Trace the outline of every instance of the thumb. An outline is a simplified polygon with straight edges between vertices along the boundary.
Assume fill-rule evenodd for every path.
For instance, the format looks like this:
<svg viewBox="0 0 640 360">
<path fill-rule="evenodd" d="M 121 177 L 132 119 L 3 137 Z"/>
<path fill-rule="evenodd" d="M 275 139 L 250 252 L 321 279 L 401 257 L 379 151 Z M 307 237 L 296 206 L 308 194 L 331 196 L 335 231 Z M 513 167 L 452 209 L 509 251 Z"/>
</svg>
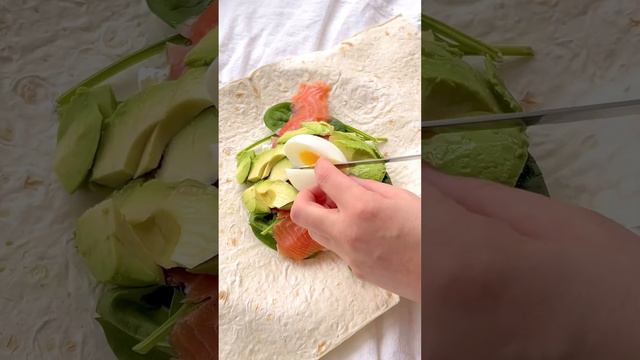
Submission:
<svg viewBox="0 0 640 360">
<path fill-rule="evenodd" d="M 367 190 L 362 187 L 359 183 L 338 169 L 330 162 L 324 158 L 320 158 L 315 165 L 315 172 L 317 184 L 324 193 L 339 207 L 348 207 L 356 202 Z"/>
</svg>

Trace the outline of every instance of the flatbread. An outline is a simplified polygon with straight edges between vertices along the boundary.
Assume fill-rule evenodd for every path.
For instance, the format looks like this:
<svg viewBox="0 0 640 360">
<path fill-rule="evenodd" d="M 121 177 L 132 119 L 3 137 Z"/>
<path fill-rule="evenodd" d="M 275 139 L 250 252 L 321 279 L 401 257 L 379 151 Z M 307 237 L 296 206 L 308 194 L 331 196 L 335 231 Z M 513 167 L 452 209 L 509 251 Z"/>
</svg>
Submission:
<svg viewBox="0 0 640 360">
<path fill-rule="evenodd" d="M 389 141 L 380 148 L 388 156 L 416 153 L 420 152 L 420 32 L 407 18 L 395 17 L 389 21 L 356 35 L 328 51 L 309 54 L 260 68 L 246 78 L 230 83 L 220 89 L 220 275 L 219 295 L 220 305 L 220 359 L 317 359 L 344 341 L 368 323 L 398 303 L 397 295 L 357 279 L 335 254 L 326 252 L 303 262 L 295 262 L 283 257 L 260 242 L 253 234 L 248 224 L 248 215 L 242 204 L 241 193 L 244 187 L 235 182 L 235 154 L 250 143 L 269 134 L 261 119 L 265 110 L 276 103 L 289 100 L 300 83 L 321 80 L 331 84 L 330 113 L 337 118 L 374 135 L 388 137 Z M 420 162 L 389 164 L 388 169 L 394 184 L 420 194 Z"/>
</svg>

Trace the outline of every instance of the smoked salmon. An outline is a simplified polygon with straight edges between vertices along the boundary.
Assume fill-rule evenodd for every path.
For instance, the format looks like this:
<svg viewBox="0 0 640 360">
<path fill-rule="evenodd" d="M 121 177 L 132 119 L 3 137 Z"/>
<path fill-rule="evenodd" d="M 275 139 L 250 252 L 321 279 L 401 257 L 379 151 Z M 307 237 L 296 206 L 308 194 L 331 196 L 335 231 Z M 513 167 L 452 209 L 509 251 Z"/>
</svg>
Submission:
<svg viewBox="0 0 640 360">
<path fill-rule="evenodd" d="M 316 82 L 314 83 L 304 83 L 300 85 L 298 93 L 293 96 L 292 101 L 292 114 L 287 123 L 278 131 L 277 135 L 281 136 L 288 131 L 301 128 L 301 123 L 311 121 L 327 121 L 330 119 L 329 110 L 328 97 L 331 90 L 331 86 L 323 82 Z"/>
<path fill-rule="evenodd" d="M 205 302 L 199 305 L 196 309 L 176 323 L 171 333 L 170 341 L 180 360 L 213 360 L 218 359 L 218 303 L 216 297 Z"/>
<path fill-rule="evenodd" d="M 182 268 L 173 268 L 166 271 L 166 281 L 168 285 L 175 286 L 184 285 L 186 296 L 183 302 L 197 304 L 197 308 L 176 323 L 171 333 L 170 341 L 180 360 L 206 360 L 217 359 L 218 351 L 218 280 L 217 276 L 211 275 L 190 273 Z"/>
<path fill-rule="evenodd" d="M 324 247 L 311 238 L 309 231 L 295 224 L 291 219 L 288 211 L 279 211 L 276 223 L 273 229 L 273 234 L 277 244 L 277 249 L 280 254 L 295 260 L 303 260 L 319 252 L 324 250 Z"/>
</svg>

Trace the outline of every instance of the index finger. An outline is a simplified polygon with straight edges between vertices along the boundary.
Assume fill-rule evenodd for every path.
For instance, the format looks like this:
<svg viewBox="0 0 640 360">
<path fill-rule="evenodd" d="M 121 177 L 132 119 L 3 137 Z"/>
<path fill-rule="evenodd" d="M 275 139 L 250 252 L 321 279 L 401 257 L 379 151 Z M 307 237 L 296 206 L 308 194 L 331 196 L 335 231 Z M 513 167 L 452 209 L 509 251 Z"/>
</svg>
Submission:
<svg viewBox="0 0 640 360">
<path fill-rule="evenodd" d="M 347 208 L 357 202 L 369 191 L 364 188 L 357 182 L 342 172 L 326 159 L 320 157 L 315 166 L 315 172 L 317 184 L 322 190 L 340 208 Z"/>
<path fill-rule="evenodd" d="M 325 207 L 318 202 L 317 194 L 314 192 L 318 190 L 316 187 L 304 190 L 298 194 L 291 209 L 290 216 L 294 223 L 310 231 L 325 233 L 334 228 L 331 224 L 335 224 L 335 218 L 338 210 Z"/>
</svg>

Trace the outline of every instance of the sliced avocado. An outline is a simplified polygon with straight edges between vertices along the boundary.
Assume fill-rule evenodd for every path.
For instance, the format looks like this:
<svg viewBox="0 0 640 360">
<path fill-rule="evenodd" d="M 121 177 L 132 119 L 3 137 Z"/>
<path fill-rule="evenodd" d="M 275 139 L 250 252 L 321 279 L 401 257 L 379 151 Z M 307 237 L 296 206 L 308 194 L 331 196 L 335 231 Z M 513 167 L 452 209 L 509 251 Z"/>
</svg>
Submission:
<svg viewBox="0 0 640 360">
<path fill-rule="evenodd" d="M 151 135 L 146 145 L 134 177 L 138 177 L 157 167 L 164 151 L 167 145 L 172 139 L 177 134 L 187 125 L 194 120 L 195 117 L 205 109 L 213 105 L 204 83 L 204 74 L 207 69 L 199 68 L 189 71 L 181 77 L 178 83 L 177 91 L 174 96 L 174 101 L 177 100 L 179 105 L 173 108 L 157 125 Z"/>
<path fill-rule="evenodd" d="M 268 177 L 273 167 L 276 164 L 285 157 L 282 145 L 279 145 L 275 148 L 266 150 L 257 155 L 253 161 L 251 167 L 247 180 L 251 182 L 255 182 Z"/>
<path fill-rule="evenodd" d="M 287 210 L 291 208 L 291 206 L 297 195 L 297 190 L 287 182 L 279 180 L 266 180 L 255 185 L 256 197 L 257 201 L 261 203 L 266 204 L 269 208 L 273 208 Z"/>
<path fill-rule="evenodd" d="M 169 144 L 163 157 L 162 164 L 155 177 L 165 181 L 174 182 L 189 179 L 196 180 L 206 184 L 213 184 L 218 176 L 217 159 L 210 147 L 218 142 L 218 116 L 216 108 L 212 107 L 199 114 L 194 121 L 178 133 Z"/>
<path fill-rule="evenodd" d="M 114 193 L 113 198 L 118 208 L 125 218 L 127 222 L 134 225 L 148 220 L 156 211 L 162 207 L 169 196 L 175 190 L 175 185 L 158 180 L 152 180 L 145 182 L 141 180 L 134 180 L 118 191 Z"/>
<path fill-rule="evenodd" d="M 158 265 L 167 268 L 183 265 L 189 268 L 197 265 L 217 255 L 217 188 L 189 179 L 174 184 L 155 179 L 145 182 L 138 180 L 132 181 L 113 195 L 113 200 L 127 222 L 131 224 L 142 245 Z"/>
<path fill-rule="evenodd" d="M 58 142 L 66 132 L 69 127 L 77 117 L 72 114 L 67 115 L 68 109 L 73 109 L 72 112 L 77 112 L 77 105 L 73 105 L 74 99 L 77 98 L 90 98 L 92 102 L 96 104 L 103 118 L 106 119 L 111 116 L 111 115 L 118 105 L 111 86 L 106 85 L 93 88 L 80 87 L 70 101 L 65 105 L 58 109 L 59 115 L 60 117 L 57 138 Z"/>
<path fill-rule="evenodd" d="M 334 127 L 330 124 L 326 122 L 322 121 L 314 121 L 312 122 L 305 122 L 301 124 L 301 128 L 291 131 L 287 132 L 278 139 L 278 144 L 282 144 L 286 143 L 289 139 L 296 135 L 305 134 L 321 136 L 325 136 L 329 135 L 334 131 Z"/>
<path fill-rule="evenodd" d="M 251 150 L 246 150 L 248 151 L 243 151 L 238 154 L 236 158 L 236 181 L 241 184 L 246 181 L 250 171 L 252 163 L 255 158 L 255 152 Z"/>
<path fill-rule="evenodd" d="M 193 47 L 185 57 L 185 64 L 189 67 L 198 67 L 210 65 L 218 55 L 218 28 L 216 27 L 210 31 Z"/>
<path fill-rule="evenodd" d="M 144 286 L 163 283 L 165 277 L 160 267 L 156 265 L 152 258 L 142 245 L 137 235 L 118 210 L 112 199 L 107 199 L 84 213 L 78 220 L 75 235 L 75 241 L 80 254 L 97 280 L 108 282 L 122 286 Z"/>
<path fill-rule="evenodd" d="M 110 87 L 101 87 L 94 90 L 82 89 L 73 97 L 68 105 L 62 110 L 58 133 L 58 138 L 53 169 L 67 192 L 72 193 L 79 188 L 87 177 L 93 165 L 96 152 L 100 139 L 104 115 L 115 109 L 115 101 Z M 108 101 L 109 95 L 113 102 Z"/>
<path fill-rule="evenodd" d="M 242 200 L 245 207 L 250 213 L 255 214 L 265 214 L 270 212 L 269 205 L 263 202 L 262 199 L 257 196 L 256 188 L 257 184 L 255 184 L 250 187 L 244 190 L 242 196 Z"/>
<path fill-rule="evenodd" d="M 193 69 L 178 80 L 170 81 L 151 86 L 120 104 L 113 114 L 107 121 L 96 157 L 91 179 L 95 183 L 114 188 L 122 186 L 136 174 L 138 169 L 143 170 L 157 163 L 166 143 L 181 129 L 199 113 L 211 104 L 204 89 L 203 78 L 205 69 Z"/>
<path fill-rule="evenodd" d="M 272 168 L 272 169 L 270 174 L 268 178 L 270 180 L 276 180 L 287 181 L 288 179 L 286 172 L 286 169 L 292 168 L 293 166 L 289 159 L 285 158 L 281 160 Z"/>
<path fill-rule="evenodd" d="M 216 188 L 193 180 L 184 180 L 177 184 L 176 188 L 168 198 L 162 209 L 165 213 L 160 213 L 167 218 L 172 218 L 176 222 L 162 221 L 163 225 L 168 225 L 160 230 L 167 236 L 179 235 L 171 260 L 188 268 L 193 268 L 218 254 L 218 194 Z"/>
</svg>

